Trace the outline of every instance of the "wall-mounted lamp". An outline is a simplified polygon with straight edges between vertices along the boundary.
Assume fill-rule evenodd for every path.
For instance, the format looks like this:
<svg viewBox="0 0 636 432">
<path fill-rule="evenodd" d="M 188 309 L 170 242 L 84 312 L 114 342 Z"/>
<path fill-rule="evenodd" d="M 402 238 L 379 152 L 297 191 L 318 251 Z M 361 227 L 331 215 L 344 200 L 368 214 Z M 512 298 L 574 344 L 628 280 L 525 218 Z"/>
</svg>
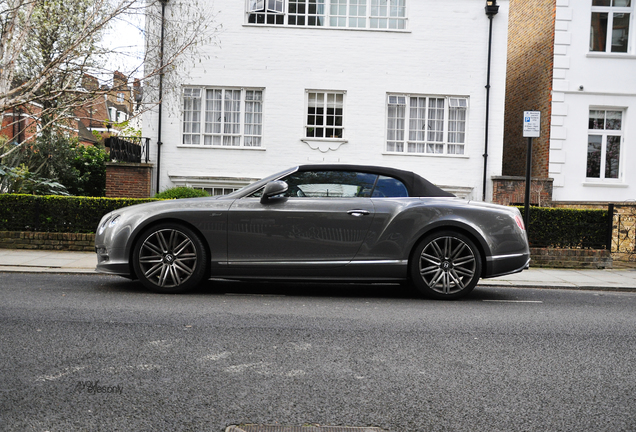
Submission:
<svg viewBox="0 0 636 432">
<path fill-rule="evenodd" d="M 488 0 L 486 1 L 485 12 L 490 18 L 498 13 L 499 5 L 497 5 L 497 1 L 495 0 Z"/>
</svg>

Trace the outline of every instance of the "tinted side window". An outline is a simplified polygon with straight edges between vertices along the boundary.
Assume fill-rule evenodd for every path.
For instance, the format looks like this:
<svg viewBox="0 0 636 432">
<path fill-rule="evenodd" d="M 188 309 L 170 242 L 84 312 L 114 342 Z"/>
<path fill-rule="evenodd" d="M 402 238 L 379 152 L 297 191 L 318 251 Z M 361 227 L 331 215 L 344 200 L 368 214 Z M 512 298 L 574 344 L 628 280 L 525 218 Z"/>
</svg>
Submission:
<svg viewBox="0 0 636 432">
<path fill-rule="evenodd" d="M 297 172 L 281 179 L 287 183 L 289 187 L 286 197 L 309 197 L 332 198 L 371 197 L 408 197 L 408 190 L 402 182 L 394 178 L 375 174 L 349 171 L 309 171 L 307 172 Z M 262 196 L 262 188 L 248 196 L 254 198 Z"/>
<path fill-rule="evenodd" d="M 400 181 L 394 178 L 385 176 L 380 176 L 375 187 L 373 191 L 372 197 L 409 197 L 407 189 L 404 184 Z"/>
<path fill-rule="evenodd" d="M 283 179 L 290 186 L 286 196 L 294 197 L 348 198 L 353 197 L 369 197 L 378 176 L 374 174 L 363 173 L 348 171 L 311 171 L 307 172 L 300 172 L 294 173 Z"/>
</svg>

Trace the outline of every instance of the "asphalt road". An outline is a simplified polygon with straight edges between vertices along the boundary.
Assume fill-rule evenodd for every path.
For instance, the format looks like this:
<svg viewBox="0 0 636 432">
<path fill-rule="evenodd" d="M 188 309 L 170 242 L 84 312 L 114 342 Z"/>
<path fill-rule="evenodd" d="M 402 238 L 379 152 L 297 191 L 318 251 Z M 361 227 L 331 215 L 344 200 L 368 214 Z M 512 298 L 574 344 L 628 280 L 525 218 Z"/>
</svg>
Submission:
<svg viewBox="0 0 636 432">
<path fill-rule="evenodd" d="M 301 425 L 305 424 L 375 426 L 394 432 L 413 431 L 636 431 L 636 294 L 480 287 L 465 301 L 444 302 L 421 299 L 397 285 L 293 285 L 210 282 L 193 294 L 176 296 L 151 294 L 135 283 L 117 277 L 0 273 L 0 431 L 223 431 L 227 425 L 242 423 Z"/>
</svg>

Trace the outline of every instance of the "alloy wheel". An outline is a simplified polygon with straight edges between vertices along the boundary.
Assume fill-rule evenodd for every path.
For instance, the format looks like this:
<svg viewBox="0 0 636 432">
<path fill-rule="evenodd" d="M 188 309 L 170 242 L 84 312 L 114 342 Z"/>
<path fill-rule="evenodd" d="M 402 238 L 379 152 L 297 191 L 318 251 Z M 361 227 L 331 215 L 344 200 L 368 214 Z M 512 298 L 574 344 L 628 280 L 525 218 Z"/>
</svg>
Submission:
<svg viewBox="0 0 636 432">
<path fill-rule="evenodd" d="M 467 242 L 454 236 L 438 236 L 425 245 L 420 254 L 419 261 L 419 275 L 427 288 L 439 294 L 448 295 L 457 293 L 470 287 L 475 280 L 478 266 L 476 252 Z"/>
<path fill-rule="evenodd" d="M 141 244 L 137 261 L 144 278 L 158 287 L 165 288 L 180 287 L 193 275 L 196 270 L 198 260 L 197 251 L 192 239 L 182 231 L 175 229 L 160 229 L 152 232 Z"/>
</svg>

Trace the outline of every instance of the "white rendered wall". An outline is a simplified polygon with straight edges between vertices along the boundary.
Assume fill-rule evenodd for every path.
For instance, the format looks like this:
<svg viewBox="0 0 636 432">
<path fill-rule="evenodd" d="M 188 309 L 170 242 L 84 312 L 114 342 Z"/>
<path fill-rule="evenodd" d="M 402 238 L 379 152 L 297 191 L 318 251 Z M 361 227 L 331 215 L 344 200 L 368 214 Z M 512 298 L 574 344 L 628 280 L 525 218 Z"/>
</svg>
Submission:
<svg viewBox="0 0 636 432">
<path fill-rule="evenodd" d="M 554 178 L 553 200 L 558 201 L 580 201 L 613 202 L 636 199 L 636 113 L 636 39 L 633 34 L 636 29 L 636 20 L 632 16 L 631 27 L 631 53 L 625 54 L 589 53 L 591 10 L 591 0 L 557 0 L 551 137 L 550 152 L 550 177 Z M 601 181 L 586 179 L 589 108 L 613 109 L 624 109 L 623 132 L 619 180 Z"/>
<path fill-rule="evenodd" d="M 201 63 L 183 73 L 183 86 L 251 87 L 264 89 L 263 147 L 259 149 L 199 148 L 181 146 L 181 95 L 166 96 L 163 117 L 160 186 L 162 190 L 172 186 L 171 177 L 259 178 L 294 165 L 309 163 L 348 163 L 382 165 L 415 171 L 436 184 L 469 189 L 471 199 L 481 199 L 483 178 L 488 31 L 489 21 L 484 11 L 485 2 L 470 0 L 408 0 L 408 30 L 404 32 L 369 31 L 323 28 L 262 27 L 245 24 L 245 2 L 237 0 L 216 0 L 217 20 L 223 24 L 219 46 L 201 47 Z M 386 93 L 397 93 L 469 97 L 469 102 L 465 154 L 461 156 L 399 155 L 386 153 Z M 501 176 L 508 2 L 501 0 L 499 14 L 493 18 L 493 35 L 488 162 L 488 194 L 492 193 L 490 176 Z M 305 89 L 346 91 L 344 111 L 344 138 L 348 141 L 335 150 L 313 150 L 303 141 L 306 116 Z M 151 138 L 151 160 L 156 163 L 157 111 L 145 115 L 143 135 Z"/>
</svg>

